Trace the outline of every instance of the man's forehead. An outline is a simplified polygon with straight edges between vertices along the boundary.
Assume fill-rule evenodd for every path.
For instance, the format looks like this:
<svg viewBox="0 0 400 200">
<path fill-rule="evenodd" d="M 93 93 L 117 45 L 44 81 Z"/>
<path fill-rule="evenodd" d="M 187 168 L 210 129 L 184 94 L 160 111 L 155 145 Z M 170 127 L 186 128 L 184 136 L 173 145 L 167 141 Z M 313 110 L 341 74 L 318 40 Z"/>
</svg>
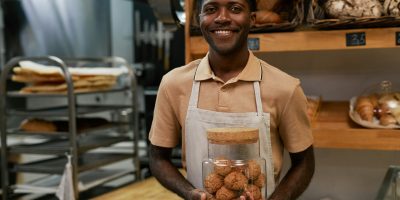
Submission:
<svg viewBox="0 0 400 200">
<path fill-rule="evenodd" d="M 230 2 L 235 3 L 233 2 L 247 3 L 248 0 L 199 0 L 203 3 L 201 4 L 216 2 Z"/>
<path fill-rule="evenodd" d="M 220 3 L 238 3 L 247 4 L 250 8 L 251 11 L 255 11 L 256 9 L 256 1 L 254 0 L 198 0 L 197 3 L 200 8 L 205 4 Z"/>
</svg>

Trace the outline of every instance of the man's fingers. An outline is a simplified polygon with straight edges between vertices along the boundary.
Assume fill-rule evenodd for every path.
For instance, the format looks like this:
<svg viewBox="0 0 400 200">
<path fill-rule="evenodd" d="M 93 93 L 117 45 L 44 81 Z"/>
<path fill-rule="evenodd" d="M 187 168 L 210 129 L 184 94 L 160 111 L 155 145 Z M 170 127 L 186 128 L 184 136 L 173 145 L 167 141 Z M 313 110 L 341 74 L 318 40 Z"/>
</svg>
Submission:
<svg viewBox="0 0 400 200">
<path fill-rule="evenodd" d="M 246 200 L 246 196 L 247 197 L 248 200 L 254 200 L 254 198 L 252 194 L 250 192 L 246 191 L 246 195 L 247 196 L 242 195 L 240 196 L 240 200 Z"/>
<path fill-rule="evenodd" d="M 206 200 L 206 194 L 203 192 L 201 192 L 201 200 Z"/>
<path fill-rule="evenodd" d="M 254 198 L 252 194 L 248 191 L 246 193 L 248 196 L 250 200 L 254 200 Z"/>
</svg>

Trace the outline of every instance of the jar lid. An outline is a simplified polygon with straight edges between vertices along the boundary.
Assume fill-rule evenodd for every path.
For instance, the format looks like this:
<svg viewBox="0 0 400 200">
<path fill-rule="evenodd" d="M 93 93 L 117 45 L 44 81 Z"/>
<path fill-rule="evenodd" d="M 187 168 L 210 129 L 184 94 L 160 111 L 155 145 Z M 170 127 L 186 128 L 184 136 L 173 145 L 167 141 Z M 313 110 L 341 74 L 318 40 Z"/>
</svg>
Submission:
<svg viewBox="0 0 400 200">
<path fill-rule="evenodd" d="M 228 128 L 216 128 L 208 129 L 207 132 L 207 139 L 208 139 L 210 143 L 219 144 L 242 144 L 255 143 L 258 141 L 259 137 L 259 129 L 257 128 L 235 127 L 230 127 Z"/>
</svg>

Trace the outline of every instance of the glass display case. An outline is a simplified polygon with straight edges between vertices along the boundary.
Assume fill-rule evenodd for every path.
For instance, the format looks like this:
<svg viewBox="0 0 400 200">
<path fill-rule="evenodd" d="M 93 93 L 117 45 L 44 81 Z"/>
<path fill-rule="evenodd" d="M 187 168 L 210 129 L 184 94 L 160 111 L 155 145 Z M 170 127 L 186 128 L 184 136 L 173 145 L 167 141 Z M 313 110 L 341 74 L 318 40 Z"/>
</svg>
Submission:
<svg viewBox="0 0 400 200">
<path fill-rule="evenodd" d="M 385 176 L 377 195 L 376 200 L 399 200 L 400 198 L 400 166 L 396 166 L 392 165 L 388 169 Z"/>
</svg>

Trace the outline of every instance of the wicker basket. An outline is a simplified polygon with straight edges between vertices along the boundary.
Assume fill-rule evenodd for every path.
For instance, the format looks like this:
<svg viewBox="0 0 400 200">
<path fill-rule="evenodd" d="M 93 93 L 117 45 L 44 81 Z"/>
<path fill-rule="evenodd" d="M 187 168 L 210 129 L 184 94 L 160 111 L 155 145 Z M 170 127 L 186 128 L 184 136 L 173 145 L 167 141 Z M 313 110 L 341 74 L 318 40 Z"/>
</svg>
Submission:
<svg viewBox="0 0 400 200">
<path fill-rule="evenodd" d="M 400 17 L 390 16 L 373 17 L 351 18 L 342 18 L 336 19 L 328 18 L 323 7 L 325 0 L 312 0 L 309 4 L 309 8 L 307 18 L 308 26 L 319 29 L 343 29 L 364 28 L 387 27 L 394 27 L 400 25 Z"/>
<path fill-rule="evenodd" d="M 303 0 L 281 0 L 277 6 L 272 10 L 279 14 L 283 20 L 283 23 L 277 23 L 263 24 L 262 26 L 252 27 L 250 32 L 255 33 L 277 32 L 292 31 L 301 24 L 304 19 L 304 5 Z M 199 11 L 197 8 L 197 0 L 193 0 L 193 10 L 191 18 L 190 16 L 191 22 L 190 32 L 192 36 L 197 35 L 201 35 L 201 31 L 200 31 L 198 19 Z"/>
</svg>

